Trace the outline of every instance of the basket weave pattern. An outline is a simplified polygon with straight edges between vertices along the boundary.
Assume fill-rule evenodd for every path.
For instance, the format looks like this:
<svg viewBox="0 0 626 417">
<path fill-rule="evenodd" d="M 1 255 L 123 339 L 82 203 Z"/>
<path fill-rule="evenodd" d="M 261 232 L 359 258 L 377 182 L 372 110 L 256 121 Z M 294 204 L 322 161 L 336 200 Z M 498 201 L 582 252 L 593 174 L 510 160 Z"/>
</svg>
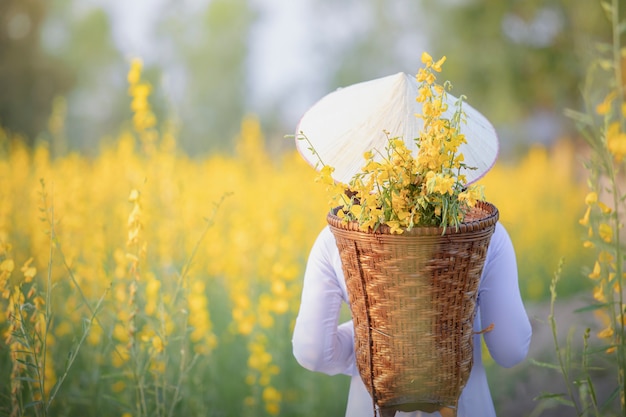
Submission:
<svg viewBox="0 0 626 417">
<path fill-rule="evenodd" d="M 383 409 L 434 411 L 444 407 L 456 408 L 459 396 L 469 377 L 473 360 L 473 323 L 476 311 L 477 291 L 489 243 L 498 219 L 498 210 L 489 203 L 479 202 L 459 228 L 449 227 L 443 235 L 440 227 L 418 227 L 400 234 L 390 234 L 388 228 L 382 226 L 375 232 L 361 232 L 356 223 L 345 223 L 332 213 L 328 215 L 328 222 L 337 242 L 349 295 L 355 331 L 355 350 L 357 366 L 361 377 L 377 405 Z"/>
</svg>

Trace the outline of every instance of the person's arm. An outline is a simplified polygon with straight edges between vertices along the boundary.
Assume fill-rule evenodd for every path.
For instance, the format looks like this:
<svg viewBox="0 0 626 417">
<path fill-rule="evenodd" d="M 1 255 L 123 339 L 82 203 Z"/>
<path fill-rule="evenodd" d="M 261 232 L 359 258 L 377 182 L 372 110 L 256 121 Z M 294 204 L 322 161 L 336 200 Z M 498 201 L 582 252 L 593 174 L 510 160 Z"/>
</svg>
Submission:
<svg viewBox="0 0 626 417">
<path fill-rule="evenodd" d="M 513 246 L 508 234 L 502 225 L 498 223 L 489 247 L 479 294 L 481 325 L 483 329 L 493 324 L 493 329 L 484 334 L 485 342 L 492 357 L 501 367 L 511 367 L 523 361 L 527 354 L 531 339 L 532 329 L 519 292 L 517 265 Z"/>
<path fill-rule="evenodd" d="M 332 375 L 341 373 L 353 374 L 355 365 L 353 342 L 353 326 L 351 321 L 338 325 L 339 314 L 343 297 L 333 262 L 337 262 L 338 253 L 335 245 L 335 241 L 329 229 L 325 228 L 318 237 L 310 253 L 305 272 L 300 309 L 296 322 L 292 341 L 293 347 L 293 354 L 300 365 L 307 369 Z"/>
</svg>

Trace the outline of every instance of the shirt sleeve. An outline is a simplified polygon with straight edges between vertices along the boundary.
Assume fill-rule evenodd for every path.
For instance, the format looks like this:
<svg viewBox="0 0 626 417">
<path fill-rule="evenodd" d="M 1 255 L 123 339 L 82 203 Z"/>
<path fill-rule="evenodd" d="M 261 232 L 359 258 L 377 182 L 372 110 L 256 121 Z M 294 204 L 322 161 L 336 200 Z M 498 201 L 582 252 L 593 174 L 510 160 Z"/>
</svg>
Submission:
<svg viewBox="0 0 626 417">
<path fill-rule="evenodd" d="M 338 325 L 341 304 L 345 301 L 333 259 L 335 240 L 329 229 L 325 227 L 316 240 L 309 255 L 305 273 L 300 308 L 296 321 L 292 340 L 293 352 L 294 356 L 300 365 L 307 369 L 333 375 L 341 373 L 351 375 L 355 372 L 355 366 L 353 334 L 353 326 L 351 321 Z"/>
<path fill-rule="evenodd" d="M 483 335 L 490 354 L 499 365 L 505 367 L 511 367 L 523 361 L 527 354 L 532 334 L 532 329 L 520 295 L 518 280 L 517 264 L 513 246 L 509 236 L 504 227 L 498 223 L 490 244 L 478 296 L 480 309 L 481 325 L 484 330 L 493 323 L 493 329 Z"/>
</svg>

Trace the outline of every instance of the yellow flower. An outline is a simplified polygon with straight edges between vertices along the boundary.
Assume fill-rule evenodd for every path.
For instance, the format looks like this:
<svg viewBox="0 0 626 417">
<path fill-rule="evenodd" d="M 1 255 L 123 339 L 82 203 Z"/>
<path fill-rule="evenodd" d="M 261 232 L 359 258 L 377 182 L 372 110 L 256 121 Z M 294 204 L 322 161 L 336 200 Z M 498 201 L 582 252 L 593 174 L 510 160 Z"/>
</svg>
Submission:
<svg viewBox="0 0 626 417">
<path fill-rule="evenodd" d="M 427 68 L 431 66 L 433 61 L 431 55 L 424 51 L 421 56 L 421 62 L 426 65 Z"/>
<path fill-rule="evenodd" d="M 33 259 L 31 256 L 24 264 L 21 269 L 21 273 L 22 272 L 24 277 L 24 281 L 27 283 L 31 282 L 36 274 L 37 271 L 35 267 L 31 266 L 32 261 L 33 263 Z"/>
<path fill-rule="evenodd" d="M 424 102 L 430 98 L 431 96 L 432 98 L 432 93 L 431 89 L 426 86 L 423 86 L 418 89 L 418 96 L 416 97 L 416 101 L 419 102 Z M 418 76 L 418 80 L 419 82 L 419 78 Z"/>
<path fill-rule="evenodd" d="M 152 346 L 157 353 L 160 353 L 164 351 L 164 347 L 165 347 L 164 343 L 161 337 L 157 336 L 155 336 L 151 338 L 151 340 Z"/>
<path fill-rule="evenodd" d="M 590 215 L 591 211 L 591 207 L 587 207 L 587 208 L 583 217 L 579 220 L 579 224 L 580 224 L 583 226 L 588 226 L 589 224 Z"/>
<path fill-rule="evenodd" d="M 593 295 L 594 299 L 599 302 L 604 303 L 607 301 L 604 292 L 604 285 L 602 281 L 599 285 L 594 288 Z"/>
<path fill-rule="evenodd" d="M 606 134 L 607 147 L 609 151 L 615 158 L 619 163 L 626 155 L 626 133 L 622 132 L 620 126 L 619 122 L 613 122 L 609 127 Z"/>
<path fill-rule="evenodd" d="M 4 259 L 0 264 L 0 272 L 4 272 L 11 273 L 14 269 L 15 265 L 13 260 L 11 259 Z"/>
<path fill-rule="evenodd" d="M 612 241 L 613 234 L 613 230 L 610 225 L 609 225 L 605 223 L 601 223 L 598 229 L 598 233 L 601 239 L 608 243 Z"/>
<path fill-rule="evenodd" d="M 326 165 L 325 165 L 320 169 L 318 177 L 319 178 L 315 179 L 323 184 L 331 185 L 334 184 L 334 179 L 332 178 L 332 174 L 334 170 L 334 168 L 330 166 Z"/>
<path fill-rule="evenodd" d="M 604 215 L 605 214 L 609 214 L 612 212 L 612 208 L 599 201 L 597 204 L 598 204 L 598 206 Z"/>
<path fill-rule="evenodd" d="M 264 388 L 262 395 L 264 401 L 269 402 L 280 402 L 282 398 L 282 396 L 278 390 L 271 386 L 269 386 Z"/>
<path fill-rule="evenodd" d="M 441 72 L 441 68 L 443 64 L 446 60 L 446 56 L 443 56 L 442 58 L 432 65 L 432 69 L 438 72 Z"/>
<path fill-rule="evenodd" d="M 362 211 L 362 209 L 361 205 L 355 204 L 350 207 L 350 212 L 354 217 L 358 219 L 361 215 Z"/>
<path fill-rule="evenodd" d="M 602 116 L 606 115 L 610 112 L 613 100 L 616 98 L 617 94 L 615 91 L 611 91 L 605 98 L 602 103 L 598 104 L 596 107 L 596 112 L 597 114 Z"/>
<path fill-rule="evenodd" d="M 128 84 L 133 85 L 139 82 L 141 75 L 143 64 L 141 59 L 136 58 L 131 61 L 131 66 L 127 76 Z"/>
<path fill-rule="evenodd" d="M 403 230 L 399 222 L 400 221 L 392 220 L 386 223 L 389 227 L 392 234 L 400 234 L 404 231 Z"/>
<path fill-rule="evenodd" d="M 417 74 L 416 78 L 419 83 L 425 83 L 429 86 L 433 84 L 436 78 L 432 73 L 423 69 L 420 69 Z"/>
<path fill-rule="evenodd" d="M 483 187 L 482 186 L 478 187 L 471 187 L 465 191 L 459 193 L 459 201 L 463 201 L 470 207 L 474 207 L 479 200 L 483 199 L 484 195 Z"/>
<path fill-rule="evenodd" d="M 594 204 L 598 201 L 598 196 L 596 192 L 594 191 L 592 191 L 587 194 L 585 198 L 585 204 L 589 206 L 593 205 Z"/>
<path fill-rule="evenodd" d="M 609 327 L 606 328 L 602 330 L 603 331 L 598 332 L 597 337 L 603 339 L 607 338 L 611 338 L 614 334 L 614 332 L 613 328 Z"/>
<path fill-rule="evenodd" d="M 280 407 L 279 404 L 275 403 L 268 403 L 265 405 L 265 409 L 269 415 L 278 415 L 280 411 Z"/>
<path fill-rule="evenodd" d="M 596 261 L 594 265 L 593 271 L 587 276 L 590 278 L 596 280 L 600 278 L 601 276 L 601 267 L 598 261 Z"/>
<path fill-rule="evenodd" d="M 124 381 L 116 381 L 111 387 L 112 391 L 116 393 L 122 392 L 122 391 L 126 389 L 126 385 Z M 130 413 L 124 413 L 123 416 L 127 415 L 130 416 Z"/>
<path fill-rule="evenodd" d="M 455 183 L 455 179 L 449 175 L 445 174 L 435 174 L 434 172 L 430 171 L 427 176 L 427 188 L 429 193 L 452 194 L 453 192 L 453 187 Z"/>
<path fill-rule="evenodd" d="M 614 257 L 610 252 L 603 250 L 598 253 L 598 260 L 603 263 L 609 263 L 613 262 L 614 258 Z"/>
<path fill-rule="evenodd" d="M 281 298 L 282 299 L 277 299 L 273 304 L 273 311 L 278 314 L 284 314 L 288 311 L 289 307 L 289 303 L 288 300 Z"/>
</svg>

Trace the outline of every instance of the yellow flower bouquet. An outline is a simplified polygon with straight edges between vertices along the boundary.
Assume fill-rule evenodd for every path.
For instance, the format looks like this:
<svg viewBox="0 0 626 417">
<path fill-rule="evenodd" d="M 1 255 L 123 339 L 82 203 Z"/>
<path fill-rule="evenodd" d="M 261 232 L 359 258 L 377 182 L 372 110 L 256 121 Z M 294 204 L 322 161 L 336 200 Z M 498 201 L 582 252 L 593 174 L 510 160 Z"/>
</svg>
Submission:
<svg viewBox="0 0 626 417">
<path fill-rule="evenodd" d="M 381 225 L 387 225 L 393 233 L 399 233 L 417 226 L 437 226 L 445 229 L 449 226 L 459 226 L 468 210 L 475 206 L 476 202 L 484 199 L 482 186 L 467 185 L 468 180 L 465 171 L 479 169 L 467 164 L 463 153 L 459 151 L 461 146 L 467 144 L 466 136 L 462 131 L 462 126 L 466 121 L 463 95 L 457 100 L 447 94 L 451 87 L 449 81 L 442 85 L 437 83 L 435 74 L 441 70 L 445 57 L 435 62 L 429 54 L 424 53 L 421 58 L 425 66 L 416 75 L 417 89 L 416 102 L 421 105 L 421 112 L 410 115 L 421 121 L 418 134 L 411 143 L 405 137 L 393 134 L 385 128 L 378 132 L 377 143 L 362 153 L 363 158 L 360 170 L 352 172 L 352 176 L 346 184 L 333 176 L 336 169 L 332 164 L 327 164 L 305 129 L 311 127 L 311 122 L 306 117 L 301 121 L 297 139 L 306 143 L 308 149 L 320 165 L 319 180 L 328 186 L 331 207 L 343 206 L 336 214 L 346 221 L 357 221 L 361 230 L 375 230 Z M 494 145 L 484 151 L 486 158 L 495 158 Z M 317 111 L 310 118 L 319 119 Z M 390 123 L 398 125 L 398 121 L 391 118 Z M 373 125 L 368 118 L 366 126 Z M 352 152 L 346 148 L 343 152 Z M 366 99 L 361 96 L 356 99 Z"/>
</svg>

